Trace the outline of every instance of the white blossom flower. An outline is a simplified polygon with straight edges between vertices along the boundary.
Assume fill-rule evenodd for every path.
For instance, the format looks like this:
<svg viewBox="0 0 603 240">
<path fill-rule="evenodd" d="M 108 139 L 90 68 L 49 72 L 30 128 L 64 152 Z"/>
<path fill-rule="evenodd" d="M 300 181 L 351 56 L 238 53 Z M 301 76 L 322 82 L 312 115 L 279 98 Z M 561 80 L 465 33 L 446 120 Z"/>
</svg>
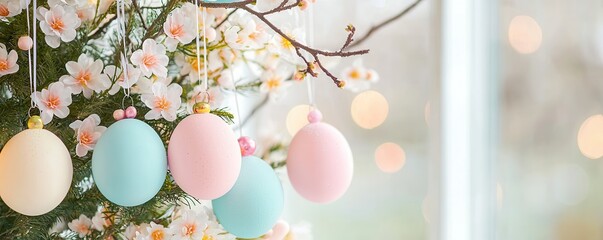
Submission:
<svg viewBox="0 0 603 240">
<path fill-rule="evenodd" d="M 17 65 L 17 61 L 18 57 L 17 53 L 14 49 L 9 52 L 4 44 L 0 43 L 0 77 L 1 77 L 5 75 L 16 73 L 19 69 L 19 65 Z"/>
<path fill-rule="evenodd" d="M 179 8 L 173 11 L 167 18 L 163 26 L 165 33 L 167 37 L 164 43 L 167 48 L 167 50 L 171 52 L 176 50 L 178 43 L 187 44 L 191 42 L 195 39 L 196 30 L 194 20 L 186 16 L 184 11 Z"/>
<path fill-rule="evenodd" d="M 215 40 L 217 36 L 217 33 L 215 29 L 211 27 L 215 22 L 216 17 L 213 13 L 223 13 L 219 11 L 210 11 L 210 9 L 206 9 L 205 17 L 204 19 L 203 13 L 201 8 L 187 1 L 181 8 L 185 16 L 189 16 L 193 24 L 193 28 L 196 25 L 197 21 L 194 17 L 198 16 L 198 22 L 199 24 L 197 29 L 193 29 L 199 31 L 200 37 L 205 38 L 207 42 L 211 42 Z"/>
<path fill-rule="evenodd" d="M 74 130 L 75 130 L 77 137 L 76 154 L 80 157 L 85 156 L 89 151 L 94 149 L 95 145 L 102 134 L 107 128 L 103 126 L 99 126 L 100 122 L 101 122 L 100 118 L 97 114 L 93 114 L 82 120 L 76 120 L 68 126 Z"/>
<path fill-rule="evenodd" d="M 204 235 L 204 231 L 208 224 L 208 216 L 202 213 L 198 214 L 192 210 L 187 210 L 178 218 L 171 223 L 169 227 L 174 235 L 173 239 L 177 240 L 192 239 L 202 239 Z"/>
<path fill-rule="evenodd" d="M 180 68 L 180 75 L 188 75 L 190 82 L 198 81 L 199 77 L 204 78 L 206 72 L 204 69 L 205 66 L 203 62 L 205 60 L 201 57 L 199 62 L 195 56 L 186 56 L 181 53 L 176 53 L 174 57 L 174 61 Z M 210 60 L 208 59 L 208 66 L 209 77 L 211 78 L 219 69 L 223 67 L 222 62 L 213 62 L 218 64 L 212 65 Z"/>
<path fill-rule="evenodd" d="M 285 81 L 287 80 L 284 73 L 269 70 L 264 72 L 260 78 L 262 82 L 260 86 L 260 91 L 263 93 L 268 93 L 272 100 L 276 100 L 280 98 L 286 89 L 291 85 L 291 81 Z"/>
<path fill-rule="evenodd" d="M 139 81 L 141 74 L 140 70 L 136 68 L 131 64 L 127 64 L 127 69 L 128 81 L 126 82 L 121 68 L 111 65 L 106 66 L 104 70 L 104 74 L 114 81 L 114 83 L 109 91 L 110 96 L 116 93 L 122 88 L 126 89 L 130 88 Z"/>
<path fill-rule="evenodd" d="M 92 222 L 89 218 L 82 214 L 81 214 L 78 219 L 75 219 L 69 223 L 68 222 L 68 227 L 73 231 L 78 234 L 79 238 L 83 238 L 91 233 L 91 228 Z"/>
<path fill-rule="evenodd" d="M 96 213 L 91 220 L 92 224 L 92 228 L 98 231 L 104 231 L 105 228 L 111 225 L 111 220 L 105 216 L 104 212 L 103 214 L 104 208 L 100 208 Z"/>
<path fill-rule="evenodd" d="M 104 90 L 108 89 L 112 84 L 107 75 L 101 73 L 103 70 L 103 64 L 100 59 L 96 60 L 82 53 L 79 57 L 77 62 L 69 61 L 66 65 L 67 72 L 71 75 L 64 75 L 59 80 L 65 84 L 70 89 L 72 94 L 78 94 L 83 92 L 84 98 L 90 99 L 93 92 L 99 93 Z"/>
<path fill-rule="evenodd" d="M 238 58 L 240 53 L 240 51 L 230 48 L 220 48 L 209 52 L 208 57 L 208 68 L 212 70 L 216 70 L 220 69 L 224 67 L 224 65 L 230 66 L 233 65 Z"/>
<path fill-rule="evenodd" d="M 137 82 L 131 89 L 132 93 L 143 94 L 151 94 L 153 93 L 152 88 L 153 84 L 158 82 L 162 83 L 167 86 L 171 83 L 173 79 L 171 78 L 158 77 L 155 75 L 152 76 L 147 78 L 148 77 L 141 77 Z"/>
<path fill-rule="evenodd" d="M 257 24 L 255 20 L 249 17 L 241 18 L 236 22 L 240 22 L 240 25 L 236 25 L 231 27 L 224 32 L 224 39 L 229 46 L 234 49 L 246 50 L 253 49 L 259 49 L 264 47 L 266 43 L 270 40 L 270 36 L 261 25 Z"/>
<path fill-rule="evenodd" d="M 76 14 L 81 21 L 82 22 L 86 22 L 91 20 L 95 18 L 96 5 L 93 1 L 89 0 L 77 0 L 76 4 L 74 5 Z"/>
<path fill-rule="evenodd" d="M 363 91 L 369 89 L 371 84 L 376 82 L 379 80 L 379 76 L 377 72 L 371 69 L 368 69 L 363 66 L 361 59 L 359 59 L 354 62 L 352 66 L 344 69 L 341 74 L 341 79 L 346 82 L 345 88 L 355 92 Z"/>
<path fill-rule="evenodd" d="M 312 234 L 312 228 L 310 224 L 306 222 L 303 222 L 298 224 L 292 225 L 290 230 L 285 239 L 290 240 L 311 240 L 313 239 Z"/>
<path fill-rule="evenodd" d="M 176 112 L 179 108 L 181 104 L 182 87 L 177 84 L 171 84 L 168 86 L 162 83 L 157 82 L 152 85 L 152 94 L 143 94 L 141 97 L 142 100 L 151 110 L 145 114 L 145 119 L 158 119 L 162 118 L 162 117 L 168 121 L 173 121 L 177 118 Z"/>
<path fill-rule="evenodd" d="M 41 118 L 45 124 L 49 123 L 55 115 L 60 118 L 64 118 L 68 116 L 70 111 L 68 107 L 72 102 L 71 94 L 69 90 L 60 82 L 54 82 L 49 85 L 48 89 L 44 89 L 40 92 L 36 92 L 32 93 L 32 97 L 37 105 L 41 112 Z"/>
<path fill-rule="evenodd" d="M 11 17 L 12 17 L 21 13 L 23 8 L 22 4 L 20 4 L 20 0 L 0 0 L 0 19 Z"/>
<path fill-rule="evenodd" d="M 167 69 L 166 67 L 169 61 L 166 51 L 165 47 L 152 39 L 148 39 L 143 42 L 142 49 L 137 50 L 133 53 L 131 57 L 131 61 L 134 65 L 139 67 L 142 72 L 144 76 L 149 77 L 152 73 L 160 77 L 167 77 Z"/>
<path fill-rule="evenodd" d="M 45 40 L 48 45 L 53 48 L 56 48 L 60 46 L 61 41 L 65 42 L 69 42 L 75 39 L 76 35 L 76 30 L 81 24 L 81 20 L 80 20 L 72 7 L 59 5 L 55 5 L 47 9 L 43 7 L 38 8 L 39 15 L 37 16 L 40 21 L 40 28 L 45 35 Z"/>
<path fill-rule="evenodd" d="M 67 229 L 67 224 L 66 224 L 64 219 L 62 218 L 57 218 L 56 222 L 53 225 L 49 230 L 48 233 L 50 235 L 54 234 L 58 234 L 62 232 Z"/>
<path fill-rule="evenodd" d="M 302 63 L 297 54 L 294 46 L 292 42 L 280 35 L 274 37 L 268 47 L 273 53 L 278 53 L 280 57 L 294 64 Z M 295 41 L 303 44 L 304 42 L 303 40 L 305 35 L 302 29 L 298 28 L 291 30 L 284 28 L 283 33 L 289 38 Z"/>
<path fill-rule="evenodd" d="M 171 239 L 171 234 L 168 229 L 167 229 L 162 225 L 151 222 L 150 225 L 146 226 L 146 228 L 144 233 L 140 232 L 137 233 L 136 240 L 164 240 Z"/>
<path fill-rule="evenodd" d="M 139 232 L 140 228 L 139 226 L 135 225 L 132 223 L 131 222 L 127 228 L 126 228 L 122 234 L 125 238 L 129 240 L 133 240 L 136 236 L 136 233 Z"/>
</svg>

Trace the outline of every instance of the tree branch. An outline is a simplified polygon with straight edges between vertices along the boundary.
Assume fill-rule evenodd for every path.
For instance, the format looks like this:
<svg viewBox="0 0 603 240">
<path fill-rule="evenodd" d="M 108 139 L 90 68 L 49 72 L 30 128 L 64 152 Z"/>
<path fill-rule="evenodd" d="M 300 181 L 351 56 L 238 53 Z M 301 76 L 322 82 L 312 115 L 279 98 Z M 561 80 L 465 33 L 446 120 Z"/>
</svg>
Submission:
<svg viewBox="0 0 603 240">
<path fill-rule="evenodd" d="M 207 8 L 238 8 L 244 10 L 253 15 L 263 22 L 276 33 L 291 44 L 295 48 L 297 55 L 301 57 L 306 64 L 306 71 L 310 73 L 314 76 L 312 69 L 312 64 L 304 58 L 300 50 L 303 50 L 313 56 L 318 63 L 320 56 L 327 56 L 331 57 L 333 56 L 346 57 L 367 54 L 370 50 L 346 51 L 343 49 L 353 41 L 354 28 L 349 26 L 346 30 L 350 31 L 350 34 L 344 45 L 337 51 L 328 51 L 317 49 L 299 42 L 286 34 L 273 23 L 265 17 L 274 13 L 280 12 L 299 6 L 301 0 L 297 0 L 291 4 L 287 4 L 292 0 L 282 0 L 279 6 L 271 10 L 264 12 L 258 12 L 247 5 L 254 2 L 254 0 L 245 0 L 245 1 L 230 3 L 211 3 L 201 2 L 200 5 Z M 325 68 L 322 65 L 321 68 L 333 81 L 338 87 L 342 87 L 344 84 L 336 77 Z"/>
<path fill-rule="evenodd" d="M 359 45 L 365 41 L 374 33 L 380 29 L 388 25 L 407 14 L 408 13 L 416 7 L 422 0 L 416 0 L 415 2 L 410 5 L 402 11 L 394 16 L 370 28 L 368 32 L 363 36 L 357 40 L 352 43 L 343 50 L 348 49 L 355 47 Z"/>
</svg>

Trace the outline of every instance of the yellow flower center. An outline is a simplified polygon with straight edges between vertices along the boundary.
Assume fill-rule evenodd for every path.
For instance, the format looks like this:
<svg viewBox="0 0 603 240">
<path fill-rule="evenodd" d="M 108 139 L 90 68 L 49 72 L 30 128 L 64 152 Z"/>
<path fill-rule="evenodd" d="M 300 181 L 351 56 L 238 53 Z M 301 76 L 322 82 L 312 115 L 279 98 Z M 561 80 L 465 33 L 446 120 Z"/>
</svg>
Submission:
<svg viewBox="0 0 603 240">
<path fill-rule="evenodd" d="M 0 71 L 4 71 L 8 70 L 8 61 L 4 60 L 0 60 Z"/>
<path fill-rule="evenodd" d="M 195 58 L 189 58 L 189 62 L 193 70 L 196 70 L 194 71 L 199 72 L 200 67 L 202 67 L 204 67 L 200 65 L 202 65 L 202 62 L 200 62 Z"/>
<path fill-rule="evenodd" d="M 266 82 L 268 89 L 273 89 L 277 88 L 281 86 L 281 83 L 280 79 L 276 78 L 270 78 L 272 79 L 268 79 Z"/>
<path fill-rule="evenodd" d="M 88 81 L 90 81 L 91 77 L 91 75 L 89 71 L 82 71 L 77 75 L 75 79 L 81 85 L 87 85 Z"/>
<path fill-rule="evenodd" d="M 164 232 L 161 230 L 156 230 L 151 233 L 152 240 L 163 240 L 164 238 Z"/>
<path fill-rule="evenodd" d="M 187 224 L 185 227 L 186 230 L 185 235 L 188 236 L 192 236 L 194 233 L 196 229 L 196 225 L 194 224 Z"/>
<path fill-rule="evenodd" d="M 58 96 L 50 95 L 49 95 L 47 100 L 45 102 L 46 106 L 50 109 L 55 109 L 59 107 L 60 103 L 60 98 Z"/>
<path fill-rule="evenodd" d="M 182 36 L 184 33 L 183 26 L 181 25 L 174 25 L 176 26 L 171 26 L 170 31 L 173 36 L 176 37 Z"/>
<path fill-rule="evenodd" d="M 85 145 L 88 145 L 92 143 L 93 142 L 93 138 L 91 134 L 89 132 L 85 132 L 80 135 L 80 142 Z"/>
<path fill-rule="evenodd" d="M 151 55 L 144 55 L 142 59 L 144 65 L 148 67 L 157 64 L 157 58 L 155 56 Z"/>
<path fill-rule="evenodd" d="M 212 236 L 205 234 L 202 239 L 203 240 L 214 240 L 214 238 Z"/>
<path fill-rule="evenodd" d="M 79 232 L 82 233 L 86 233 L 90 230 L 89 229 L 85 224 L 80 224 L 78 227 Z"/>
<path fill-rule="evenodd" d="M 281 43 L 282 47 L 286 49 L 290 49 L 293 48 L 293 44 L 288 40 L 284 38 L 282 38 Z"/>
<path fill-rule="evenodd" d="M 4 17 L 8 16 L 10 12 L 9 11 L 8 7 L 4 5 L 0 5 L 0 17 Z"/>
<path fill-rule="evenodd" d="M 163 110 L 168 110 L 170 108 L 171 104 L 165 97 L 160 97 L 155 100 L 155 108 L 157 108 Z"/>
<path fill-rule="evenodd" d="M 349 77 L 353 79 L 359 79 L 361 76 L 360 72 L 357 70 L 356 69 L 352 70 L 349 74 Z"/>
<path fill-rule="evenodd" d="M 60 32 L 61 31 L 62 31 L 65 26 L 64 22 L 59 18 L 53 18 L 49 23 L 50 27 L 55 30 Z"/>
</svg>

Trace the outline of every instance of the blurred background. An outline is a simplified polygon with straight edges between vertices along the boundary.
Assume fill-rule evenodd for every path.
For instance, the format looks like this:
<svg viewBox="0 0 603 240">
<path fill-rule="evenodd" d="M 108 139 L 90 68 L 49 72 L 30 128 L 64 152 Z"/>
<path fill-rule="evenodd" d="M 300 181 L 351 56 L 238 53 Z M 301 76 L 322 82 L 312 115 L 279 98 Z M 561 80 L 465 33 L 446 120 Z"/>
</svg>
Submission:
<svg viewBox="0 0 603 240">
<path fill-rule="evenodd" d="M 532 1 L 505 0 L 497 2 L 499 53 L 496 89 L 499 93 L 497 111 L 498 137 L 497 158 L 493 160 L 495 176 L 496 239 L 515 240 L 538 240 L 603 239 L 603 174 L 603 166 L 599 160 L 603 155 L 603 83 L 603 2 L 599 0 L 566 1 L 562 0 L 538 0 Z M 314 239 L 429 239 L 431 232 L 439 230 L 432 223 L 437 222 L 437 194 L 431 194 L 439 179 L 431 169 L 439 168 L 438 151 L 431 138 L 439 123 L 436 112 L 439 98 L 440 1 L 423 1 L 408 14 L 372 35 L 360 48 L 371 48 L 371 54 L 361 57 L 364 66 L 379 71 L 380 81 L 372 85 L 370 93 L 343 91 L 335 88 L 329 79 L 321 78 L 316 81 L 317 105 L 325 117 L 325 121 L 335 126 L 348 138 L 354 154 L 355 176 L 350 189 L 342 199 L 327 205 L 318 205 L 304 200 L 286 183 L 287 200 L 286 217 L 292 225 L 311 230 Z M 345 31 L 333 31 L 352 22 L 360 35 L 373 25 L 400 12 L 415 0 L 331 0 L 316 2 L 314 14 L 316 47 L 335 48 L 345 36 Z M 304 108 L 298 105 L 308 104 L 306 83 L 296 83 L 288 91 L 288 101 L 272 102 L 252 121 L 272 129 L 256 129 L 257 133 L 265 139 L 289 140 L 296 129 L 304 124 Z M 334 60 L 331 67 L 337 74 L 358 59 Z M 275 129 L 286 134 L 280 136 L 262 135 Z M 354 110 L 371 117 L 353 118 Z"/>
</svg>

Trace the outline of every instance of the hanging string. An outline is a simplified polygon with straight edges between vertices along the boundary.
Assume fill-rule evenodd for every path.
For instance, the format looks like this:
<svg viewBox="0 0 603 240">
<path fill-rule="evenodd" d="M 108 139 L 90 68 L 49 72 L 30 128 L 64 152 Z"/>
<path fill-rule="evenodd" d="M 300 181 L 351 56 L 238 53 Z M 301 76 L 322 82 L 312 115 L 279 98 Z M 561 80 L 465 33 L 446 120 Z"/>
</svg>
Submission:
<svg viewBox="0 0 603 240">
<path fill-rule="evenodd" d="M 234 75 L 234 72 L 230 65 L 228 67 L 229 71 L 230 69 L 231 80 L 233 84 L 233 88 L 234 93 L 236 110 L 238 118 L 238 124 L 239 136 L 242 137 L 243 137 L 242 127 L 242 118 L 240 109 L 239 104 L 237 89 L 236 83 Z"/>
<path fill-rule="evenodd" d="M 30 86 L 32 94 L 31 99 L 32 102 L 30 110 L 37 107 L 37 97 L 35 93 L 37 92 L 37 35 L 36 18 L 35 14 L 32 14 L 33 25 L 33 36 L 32 41 L 33 55 L 33 60 L 28 49 L 28 53 L 30 77 Z M 37 8 L 37 1 L 33 0 L 33 10 L 35 11 Z M 29 7 L 27 7 L 28 29 L 29 32 Z M 34 61 L 32 65 L 32 60 Z M 29 116 L 29 111 L 28 114 Z"/>
<path fill-rule="evenodd" d="M 116 4 L 117 8 L 117 12 L 116 13 L 118 21 L 118 31 L 122 38 L 123 49 L 122 53 L 120 57 L 121 60 L 122 74 L 126 86 L 129 86 L 128 62 L 126 56 L 128 51 L 127 48 L 127 36 L 125 18 L 125 0 L 121 0 Z M 131 101 L 133 101 L 130 95 L 130 87 L 124 88 L 124 97 L 122 100 L 122 107 L 124 107 L 124 100 L 129 97 Z"/>
<path fill-rule="evenodd" d="M 207 47 L 206 28 L 205 23 L 206 25 L 206 8 L 202 8 L 203 33 L 203 50 L 204 54 L 203 55 L 203 69 L 205 73 L 203 79 L 201 77 L 201 62 L 200 49 L 199 26 L 201 25 L 199 21 L 199 9 L 197 9 L 196 14 L 196 54 L 197 72 L 198 82 L 202 87 L 207 95 L 209 95 L 208 73 L 207 54 Z M 200 7 L 199 0 L 195 0 L 196 6 Z M 205 99 L 208 101 L 210 99 Z"/>
<path fill-rule="evenodd" d="M 203 40 L 204 46 L 203 44 L 204 50 L 204 62 L 203 60 L 205 73 L 204 76 L 204 80 L 203 85 L 204 83 L 206 93 L 207 93 L 209 89 L 208 78 L 209 73 L 208 68 L 208 55 L 207 46 L 206 27 L 206 8 L 203 8 L 202 15 L 203 13 Z"/>
<path fill-rule="evenodd" d="M 308 32 L 307 36 L 308 42 L 310 46 L 314 46 L 314 7 L 315 6 L 311 5 L 308 10 L 307 24 Z M 309 102 L 310 104 L 310 108 L 312 109 L 316 108 L 315 95 L 315 84 L 313 83 L 314 79 L 314 77 L 307 77 L 307 74 L 306 76 L 307 86 Z"/>
<path fill-rule="evenodd" d="M 30 104 L 30 109 L 32 109 L 36 107 L 36 101 L 34 101 L 35 95 L 33 79 L 32 74 L 32 64 L 31 47 L 27 50 L 28 52 L 28 73 L 30 85 L 30 91 L 32 94 Z M 31 32 L 30 14 L 29 9 L 29 5 L 28 3 L 26 7 L 27 27 L 27 33 L 28 37 L 30 36 Z M 35 36 L 33 40 L 32 38 L 32 47 L 35 47 Z M 26 2 L 28 0 L 21 0 Z M 34 23 L 34 29 L 35 27 L 35 21 Z M 35 20 L 35 15 L 34 18 Z"/>
</svg>

